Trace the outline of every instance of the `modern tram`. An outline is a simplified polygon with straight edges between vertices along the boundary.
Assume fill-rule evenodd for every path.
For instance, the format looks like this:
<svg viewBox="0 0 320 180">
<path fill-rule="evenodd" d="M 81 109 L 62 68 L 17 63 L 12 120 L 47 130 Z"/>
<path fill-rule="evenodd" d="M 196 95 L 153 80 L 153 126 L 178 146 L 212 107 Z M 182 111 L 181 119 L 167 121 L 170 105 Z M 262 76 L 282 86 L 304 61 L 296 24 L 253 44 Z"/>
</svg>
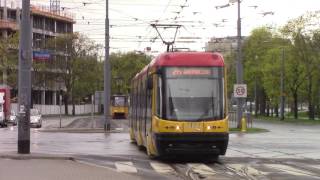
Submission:
<svg viewBox="0 0 320 180">
<path fill-rule="evenodd" d="M 111 98 L 111 105 L 110 109 L 112 118 L 114 119 L 118 118 L 122 118 L 126 119 L 128 116 L 129 107 L 128 106 L 128 96 L 126 95 L 112 95 Z"/>
<path fill-rule="evenodd" d="M 169 52 L 161 54 L 157 57 L 146 66 L 133 79 L 131 84 L 132 88 L 130 96 L 130 117 L 129 119 L 130 137 L 133 142 L 136 142 L 139 147 L 145 147 L 149 157 L 154 157 L 172 155 L 183 155 L 190 154 L 216 157 L 220 155 L 225 155 L 227 149 L 229 138 L 229 132 L 227 112 L 226 81 L 226 73 L 223 56 L 218 53 L 200 52 Z"/>
</svg>

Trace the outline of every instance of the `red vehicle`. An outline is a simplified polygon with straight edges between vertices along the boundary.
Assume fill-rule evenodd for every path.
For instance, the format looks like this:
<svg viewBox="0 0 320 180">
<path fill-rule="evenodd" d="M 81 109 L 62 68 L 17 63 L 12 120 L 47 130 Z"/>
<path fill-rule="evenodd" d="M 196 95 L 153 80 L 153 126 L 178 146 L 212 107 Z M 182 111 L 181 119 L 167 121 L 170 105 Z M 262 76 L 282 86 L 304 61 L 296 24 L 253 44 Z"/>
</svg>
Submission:
<svg viewBox="0 0 320 180">
<path fill-rule="evenodd" d="M 226 153 L 229 137 L 229 132 L 227 112 L 226 81 L 225 69 L 223 57 L 219 53 L 197 52 L 168 52 L 160 55 L 156 58 L 132 79 L 132 88 L 130 100 L 131 114 L 129 119 L 131 140 L 141 147 L 145 147 L 149 156 L 153 157 L 171 155 L 182 155 L 184 158 L 186 154 L 201 156 L 208 158 L 215 158 Z"/>
<path fill-rule="evenodd" d="M 10 94 L 10 87 L 6 85 L 0 85 L 0 126 L 6 126 L 7 124 L 10 120 L 11 111 Z"/>
</svg>

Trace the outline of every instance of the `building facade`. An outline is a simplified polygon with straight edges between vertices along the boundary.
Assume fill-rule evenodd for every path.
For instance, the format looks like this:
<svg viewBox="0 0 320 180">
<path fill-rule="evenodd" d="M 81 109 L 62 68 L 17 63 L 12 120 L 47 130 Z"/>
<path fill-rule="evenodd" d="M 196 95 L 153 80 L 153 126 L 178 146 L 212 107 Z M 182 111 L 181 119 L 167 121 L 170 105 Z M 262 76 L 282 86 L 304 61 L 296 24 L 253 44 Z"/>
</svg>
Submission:
<svg viewBox="0 0 320 180">
<path fill-rule="evenodd" d="M 46 48 L 51 39 L 61 35 L 73 32 L 73 24 L 75 23 L 73 14 L 64 11 L 60 11 L 60 7 L 55 4 L 54 8 L 51 6 L 39 6 L 31 5 L 32 35 L 33 58 L 32 79 L 32 104 L 48 104 L 56 105 L 59 99 L 58 94 L 59 91 L 64 88 L 63 82 L 54 79 L 55 75 L 59 71 L 53 67 L 58 63 L 64 63 L 59 61 L 67 60 L 64 58 L 57 58 L 57 53 L 50 51 Z M 13 3 L 7 3 L 7 0 L 0 2 L 0 34 L 1 38 L 7 38 L 18 31 L 19 31 L 21 12 L 21 8 Z M 6 77 L 10 75 L 10 73 L 17 73 L 17 71 L 10 70 L 10 71 L 3 73 L 2 84 L 7 84 Z M 12 93 L 13 99 L 17 94 L 17 83 L 13 84 L 9 84 L 12 88 Z M 49 67 L 40 71 L 34 67 L 40 65 L 47 67 Z"/>
<path fill-rule="evenodd" d="M 224 37 L 218 38 L 214 37 L 210 39 L 210 41 L 206 43 L 205 47 L 205 51 L 214 52 L 219 52 L 223 54 L 225 56 L 230 55 L 234 52 L 236 52 L 237 48 L 237 36 L 227 36 L 229 37 Z M 242 42 L 244 41 L 245 37 L 242 37 Z"/>
</svg>

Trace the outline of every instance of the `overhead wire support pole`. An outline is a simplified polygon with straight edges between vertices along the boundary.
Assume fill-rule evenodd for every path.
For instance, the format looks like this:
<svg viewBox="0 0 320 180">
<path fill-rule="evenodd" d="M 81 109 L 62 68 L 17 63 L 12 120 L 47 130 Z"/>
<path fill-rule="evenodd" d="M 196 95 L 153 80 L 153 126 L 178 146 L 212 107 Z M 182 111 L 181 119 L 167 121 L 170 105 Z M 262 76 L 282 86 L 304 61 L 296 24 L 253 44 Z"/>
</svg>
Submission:
<svg viewBox="0 0 320 180">
<path fill-rule="evenodd" d="M 105 53 L 104 72 L 104 117 L 105 119 L 104 124 L 104 128 L 105 132 L 108 131 L 110 131 L 111 127 L 110 122 L 110 102 L 111 78 L 111 74 L 110 70 L 111 70 L 110 66 L 109 53 L 109 42 L 110 38 L 109 31 L 109 15 L 108 11 L 109 7 L 108 0 L 106 0 L 106 10 L 105 29 Z"/>
<path fill-rule="evenodd" d="M 237 0 L 238 6 L 238 11 L 237 30 L 237 59 L 236 74 L 236 78 L 237 84 L 243 84 L 243 69 L 242 58 L 241 39 L 241 16 L 240 9 L 241 1 L 239 0 Z M 243 98 L 238 98 L 237 103 L 237 116 L 238 126 L 240 126 L 242 117 L 243 117 Z"/>
<path fill-rule="evenodd" d="M 20 38 L 19 49 L 19 65 L 18 78 L 19 76 L 18 85 L 18 110 L 19 114 L 18 133 L 18 154 L 30 154 L 30 117 L 31 95 L 31 76 L 32 54 L 32 37 L 30 13 L 30 0 L 22 0 L 22 11 L 20 29 L 20 35 L 19 40 Z"/>
</svg>

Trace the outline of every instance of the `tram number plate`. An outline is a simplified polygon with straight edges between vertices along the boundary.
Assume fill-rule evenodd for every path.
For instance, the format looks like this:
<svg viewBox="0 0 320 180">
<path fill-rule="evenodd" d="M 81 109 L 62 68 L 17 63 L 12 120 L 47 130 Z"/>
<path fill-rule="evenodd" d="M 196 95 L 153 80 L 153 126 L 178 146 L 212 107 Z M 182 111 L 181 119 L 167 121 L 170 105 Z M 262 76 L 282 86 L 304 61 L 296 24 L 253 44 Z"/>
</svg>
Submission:
<svg viewBox="0 0 320 180">
<path fill-rule="evenodd" d="M 197 131 L 201 130 L 201 125 L 203 124 L 196 122 L 198 123 L 193 123 L 195 122 L 191 123 L 185 123 L 185 129 L 188 129 L 199 130 Z"/>
</svg>

